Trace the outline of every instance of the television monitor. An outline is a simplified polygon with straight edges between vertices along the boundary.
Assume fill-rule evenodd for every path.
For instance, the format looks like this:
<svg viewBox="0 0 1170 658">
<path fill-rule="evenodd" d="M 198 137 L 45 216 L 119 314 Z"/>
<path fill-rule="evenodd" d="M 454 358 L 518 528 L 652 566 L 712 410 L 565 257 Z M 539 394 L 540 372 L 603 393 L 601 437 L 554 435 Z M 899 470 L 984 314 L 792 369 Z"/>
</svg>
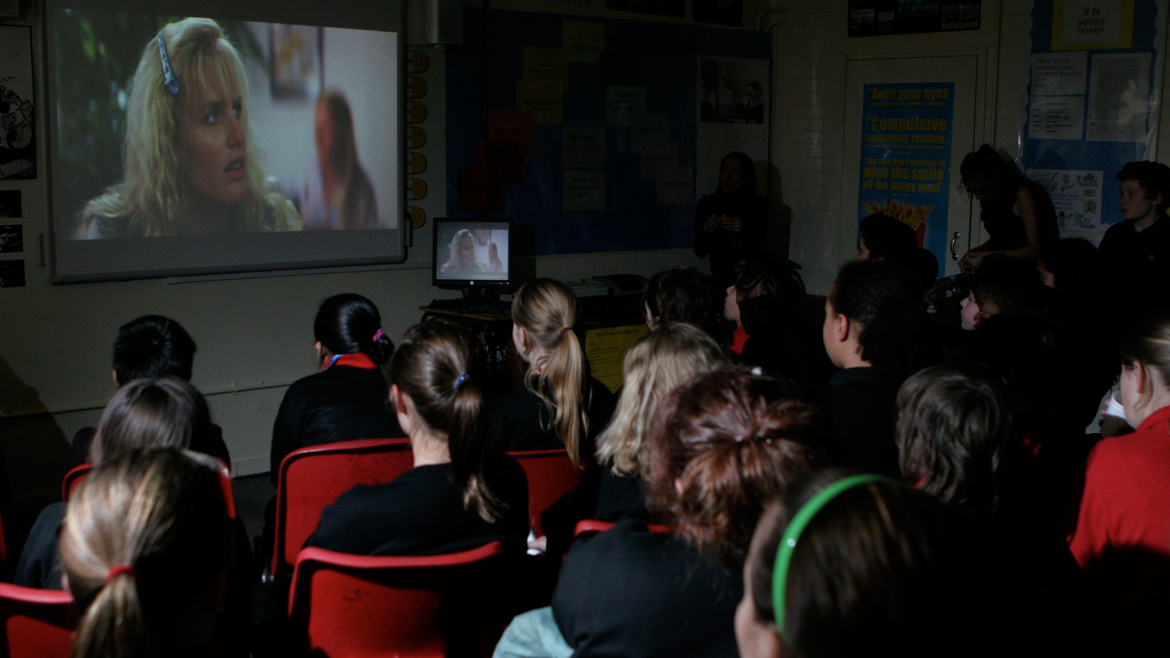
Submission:
<svg viewBox="0 0 1170 658">
<path fill-rule="evenodd" d="M 352 0 L 342 3 L 291 3 L 278 0 L 47 0 L 43 3 L 49 120 L 50 280 L 56 283 L 400 262 L 405 258 L 403 170 L 403 73 L 402 4 L 397 0 Z"/>
<path fill-rule="evenodd" d="M 438 287 L 463 290 L 465 298 L 482 299 L 499 292 L 510 283 L 511 257 L 511 219 L 474 220 L 438 218 L 433 221 L 433 243 L 432 284 Z"/>
</svg>

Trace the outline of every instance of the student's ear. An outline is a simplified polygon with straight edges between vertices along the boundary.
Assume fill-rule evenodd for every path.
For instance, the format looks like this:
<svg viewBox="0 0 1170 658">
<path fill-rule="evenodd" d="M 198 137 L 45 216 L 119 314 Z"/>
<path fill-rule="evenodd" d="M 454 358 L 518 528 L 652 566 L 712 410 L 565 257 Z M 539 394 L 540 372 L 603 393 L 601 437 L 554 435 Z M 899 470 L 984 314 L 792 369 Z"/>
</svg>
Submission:
<svg viewBox="0 0 1170 658">
<path fill-rule="evenodd" d="M 321 341 L 316 341 L 314 346 L 316 357 L 319 362 L 324 360 L 326 357 L 327 350 L 324 346 Z"/>
<path fill-rule="evenodd" d="M 843 314 L 837 314 L 833 320 L 834 336 L 838 342 L 846 342 L 849 338 L 852 327 L 848 317 Z"/>
<path fill-rule="evenodd" d="M 679 496 L 682 496 L 685 490 L 685 487 L 682 478 L 674 478 L 674 486 L 676 491 Z"/>
<path fill-rule="evenodd" d="M 395 411 L 399 425 L 403 432 L 409 435 L 413 425 L 411 417 L 413 411 L 409 408 L 410 400 L 402 392 L 396 384 L 392 384 L 389 391 L 390 401 Z"/>
<path fill-rule="evenodd" d="M 121 384 L 119 381 L 116 369 L 112 369 L 111 372 L 113 382 L 116 388 L 121 388 Z"/>
<path fill-rule="evenodd" d="M 517 324 L 513 323 L 512 334 L 512 338 L 518 354 L 523 358 L 527 355 L 528 342 L 526 329 Z"/>
</svg>

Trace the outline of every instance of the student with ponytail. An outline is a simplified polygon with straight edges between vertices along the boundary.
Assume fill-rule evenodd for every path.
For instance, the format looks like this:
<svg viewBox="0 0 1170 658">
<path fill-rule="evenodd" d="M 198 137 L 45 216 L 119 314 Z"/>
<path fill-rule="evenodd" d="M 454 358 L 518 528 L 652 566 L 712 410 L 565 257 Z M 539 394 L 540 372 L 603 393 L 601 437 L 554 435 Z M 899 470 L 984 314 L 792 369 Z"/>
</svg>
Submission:
<svg viewBox="0 0 1170 658">
<path fill-rule="evenodd" d="M 465 551 L 498 539 L 517 551 L 524 549 L 528 530 L 526 478 L 522 469 L 512 460 L 488 448 L 482 379 L 486 368 L 483 350 L 475 335 L 466 327 L 434 319 L 409 329 L 388 365 L 389 395 L 401 427 L 409 434 L 415 467 L 388 484 L 356 486 L 323 511 L 316 531 L 305 545 L 358 555 L 427 555 Z"/>
<path fill-rule="evenodd" d="M 489 430 L 493 446 L 502 451 L 516 451 L 566 448 L 573 463 L 581 469 L 594 463 L 594 439 L 609 421 L 616 403 L 615 397 L 605 386 L 590 376 L 589 364 L 575 329 L 580 320 L 581 310 L 575 295 L 564 283 L 550 279 L 537 279 L 522 286 L 513 297 L 511 313 L 513 324 L 512 336 L 518 356 L 527 363 L 525 387 L 497 397 L 492 403 Z"/>
<path fill-rule="evenodd" d="M 400 437 L 404 435 L 387 403 L 387 387 L 381 368 L 387 364 L 394 349 L 393 343 L 383 330 L 381 318 L 377 308 L 370 300 L 358 294 L 348 293 L 333 296 L 322 302 L 314 322 L 315 352 L 321 371 L 294 382 L 285 393 L 274 424 L 271 451 L 271 480 L 276 484 L 282 459 L 292 451 L 302 447 L 358 439 Z"/>
<path fill-rule="evenodd" d="M 164 656 L 210 655 L 212 632 L 224 604 L 231 543 L 229 519 L 215 460 L 200 454 L 173 448 L 127 453 L 94 469 L 81 484 L 71 500 L 58 542 L 66 577 L 80 616 L 72 658 L 160 658 Z"/>
<path fill-rule="evenodd" d="M 824 464 L 825 433 L 819 409 L 794 398 L 788 385 L 741 367 L 730 367 L 698 374 L 675 388 L 659 403 L 650 430 L 647 460 L 649 503 L 660 522 L 671 525 L 670 532 L 653 532 L 643 520 L 625 518 L 612 529 L 574 543 L 562 568 L 551 608 L 539 609 L 516 618 L 495 651 L 496 658 L 524 656 L 592 656 L 720 658 L 735 656 L 734 609 L 742 593 L 739 575 L 753 528 L 766 505 L 802 473 Z"/>
<path fill-rule="evenodd" d="M 821 397 L 847 464 L 865 471 L 900 477 L 897 448 L 894 438 L 894 409 L 898 388 L 909 375 L 939 360 L 941 350 L 930 326 L 918 288 L 910 274 L 891 264 L 871 260 L 846 263 L 842 268 L 826 299 L 822 338 L 830 360 L 841 370 L 831 378 Z"/>
</svg>

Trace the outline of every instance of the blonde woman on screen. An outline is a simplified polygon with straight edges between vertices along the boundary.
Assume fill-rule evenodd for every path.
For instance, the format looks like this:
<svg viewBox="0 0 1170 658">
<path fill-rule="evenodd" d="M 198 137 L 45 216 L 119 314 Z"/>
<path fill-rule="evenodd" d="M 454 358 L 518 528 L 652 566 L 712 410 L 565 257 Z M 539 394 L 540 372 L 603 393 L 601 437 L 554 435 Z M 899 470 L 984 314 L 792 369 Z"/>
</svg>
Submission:
<svg viewBox="0 0 1170 658">
<path fill-rule="evenodd" d="M 243 232 L 299 230 L 303 223 L 289 199 L 267 188 L 258 152 L 252 140 L 248 111 L 248 76 L 242 57 L 213 20 L 191 17 L 166 26 L 146 44 L 136 70 L 129 99 L 123 153 L 124 179 L 88 203 L 82 212 L 78 238 L 144 237 Z"/>
<path fill-rule="evenodd" d="M 476 273 L 485 271 L 484 265 L 477 260 L 475 253 L 475 240 L 470 230 L 461 228 L 453 237 L 450 244 L 448 261 L 440 268 L 440 273 L 465 273 L 469 272 Z"/>
</svg>

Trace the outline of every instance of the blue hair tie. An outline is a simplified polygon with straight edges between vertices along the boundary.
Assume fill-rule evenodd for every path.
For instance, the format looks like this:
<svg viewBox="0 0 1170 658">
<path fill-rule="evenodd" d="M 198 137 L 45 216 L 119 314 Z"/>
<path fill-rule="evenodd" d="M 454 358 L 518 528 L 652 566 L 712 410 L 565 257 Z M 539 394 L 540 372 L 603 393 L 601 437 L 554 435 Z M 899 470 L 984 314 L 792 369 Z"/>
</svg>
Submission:
<svg viewBox="0 0 1170 658">
<path fill-rule="evenodd" d="M 459 375 L 455 381 L 454 388 L 457 394 L 464 382 L 471 378 L 469 373 L 464 373 Z"/>
</svg>

